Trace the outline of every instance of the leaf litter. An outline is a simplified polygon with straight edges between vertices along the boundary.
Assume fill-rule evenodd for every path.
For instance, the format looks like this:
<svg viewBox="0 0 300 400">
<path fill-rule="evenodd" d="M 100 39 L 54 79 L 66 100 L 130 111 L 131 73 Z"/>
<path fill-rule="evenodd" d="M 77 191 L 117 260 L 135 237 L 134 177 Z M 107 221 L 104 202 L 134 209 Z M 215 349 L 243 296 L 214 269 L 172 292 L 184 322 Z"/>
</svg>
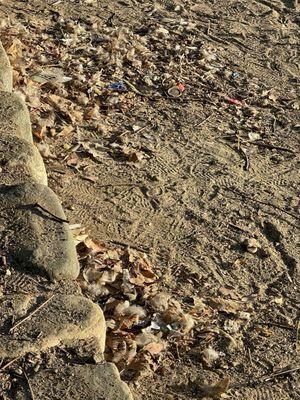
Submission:
<svg viewBox="0 0 300 400">
<path fill-rule="evenodd" d="M 183 310 L 182 305 L 170 295 L 162 291 L 160 287 L 161 283 L 147 255 L 130 248 L 113 247 L 92 240 L 84 234 L 78 234 L 77 239 L 77 249 L 81 266 L 81 271 L 78 281 L 83 291 L 87 296 L 100 304 L 105 314 L 107 322 L 107 329 L 106 358 L 114 362 L 124 374 L 128 374 L 134 379 L 139 379 L 158 368 L 159 360 L 163 353 L 173 342 L 188 338 L 191 334 L 197 318 L 197 314 L 194 309 Z"/>
<path fill-rule="evenodd" d="M 146 254 L 128 247 L 117 247 L 93 240 L 80 228 L 74 231 L 78 254 L 81 266 L 81 271 L 78 281 L 84 294 L 100 305 L 104 312 L 107 324 L 106 359 L 115 363 L 125 378 L 136 381 L 156 371 L 160 366 L 166 352 L 180 346 L 193 349 L 195 331 L 205 331 L 203 346 L 200 350 L 201 359 L 204 365 L 211 366 L 220 359 L 221 354 L 210 345 L 205 348 L 205 343 L 210 343 L 210 331 L 217 337 L 222 336 L 228 339 L 230 344 L 236 344 L 235 338 L 239 338 L 241 328 L 246 325 L 245 320 L 249 320 L 253 307 L 248 299 L 242 299 L 234 290 L 224 287 L 220 289 L 220 294 L 231 298 L 213 297 L 195 298 L 189 307 L 184 304 L 165 291 L 152 263 Z M 234 319 L 224 318 L 224 332 L 215 326 L 214 320 L 218 313 L 232 315 Z M 211 389 L 212 393 L 218 390 L 218 384 L 215 389 Z"/>
<path fill-rule="evenodd" d="M 121 132 L 116 142 L 105 142 L 101 139 L 87 139 L 79 137 L 78 132 L 86 126 L 100 134 L 115 133 L 120 127 L 110 126 L 105 117 L 108 111 L 124 113 L 134 106 L 137 96 L 159 98 L 170 89 L 185 84 L 181 99 L 189 95 L 205 105 L 211 104 L 222 112 L 232 113 L 234 122 L 243 117 L 243 124 L 238 126 L 238 136 L 248 143 L 264 140 L 267 136 L 262 124 L 267 108 L 278 106 L 284 101 L 274 88 L 267 88 L 243 79 L 242 86 L 249 91 L 250 96 L 240 95 L 237 87 L 224 90 L 224 82 L 232 80 L 232 68 L 220 57 L 219 46 L 204 43 L 199 46 L 193 43 L 197 29 L 185 20 L 164 19 L 164 27 L 154 26 L 149 41 L 149 35 L 139 35 L 126 28 L 108 27 L 99 29 L 97 23 L 92 23 L 87 27 L 83 24 L 64 20 L 57 12 L 55 24 L 37 19 L 29 24 L 16 24 L 9 20 L 1 21 L 4 43 L 14 69 L 15 86 L 30 108 L 34 136 L 39 142 L 38 147 L 45 158 L 56 157 L 47 141 L 61 137 L 73 141 L 66 162 L 68 166 L 85 169 L 85 164 L 77 156 L 86 155 L 98 162 L 102 161 L 106 154 L 128 162 L 139 163 L 147 161 L 149 155 L 136 144 L 128 143 Z M 252 298 L 243 298 L 230 287 L 221 287 L 217 295 L 194 298 L 189 306 L 166 292 L 161 279 L 156 273 L 156 269 L 145 254 L 128 248 L 117 248 L 93 241 L 83 232 L 75 237 L 81 264 L 80 284 L 85 294 L 98 302 L 104 310 L 108 326 L 107 359 L 116 362 L 121 372 L 130 379 L 141 379 L 159 368 L 167 351 L 182 348 L 188 350 L 199 350 L 201 363 L 207 367 L 222 365 L 224 358 L 218 345 L 224 338 L 230 348 L 234 345 L 243 347 L 241 333 L 249 323 L 254 312 Z M 228 382 L 226 378 L 214 384 L 199 386 L 206 397 L 217 397 L 228 390 Z M 171 39 L 174 32 L 182 36 L 190 33 L 193 37 L 192 42 L 173 45 Z M 190 75 L 179 81 L 178 74 L 183 59 L 189 65 Z M 250 254 L 259 253 L 260 246 L 250 240 L 245 245 Z M 175 55 L 162 62 L 159 57 L 162 52 Z M 237 129 L 228 131 L 230 138 L 236 141 Z M 149 18 L 158 11 L 155 4 L 148 14 Z M 298 107 L 291 92 L 291 107 Z M 139 123 L 132 126 L 133 131 L 139 132 Z M 198 83 L 203 90 L 196 90 Z M 278 117 L 285 121 L 279 111 Z M 239 264 L 244 265 L 245 261 L 241 259 Z M 239 75 L 242 82 L 242 70 Z"/>
</svg>

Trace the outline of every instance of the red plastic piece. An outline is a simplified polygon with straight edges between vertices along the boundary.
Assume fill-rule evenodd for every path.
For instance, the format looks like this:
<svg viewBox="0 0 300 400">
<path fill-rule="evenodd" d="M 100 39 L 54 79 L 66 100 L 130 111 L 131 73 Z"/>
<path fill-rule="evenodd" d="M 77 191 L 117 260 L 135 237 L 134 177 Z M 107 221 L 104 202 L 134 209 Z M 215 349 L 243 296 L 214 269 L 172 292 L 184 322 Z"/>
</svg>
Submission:
<svg viewBox="0 0 300 400">
<path fill-rule="evenodd" d="M 177 86 L 179 90 L 181 93 L 185 91 L 185 87 L 184 84 L 180 83 L 177 85 Z"/>
<path fill-rule="evenodd" d="M 228 100 L 230 104 L 236 105 L 238 106 L 242 106 L 242 102 L 238 100 L 233 98 L 229 98 Z"/>
</svg>

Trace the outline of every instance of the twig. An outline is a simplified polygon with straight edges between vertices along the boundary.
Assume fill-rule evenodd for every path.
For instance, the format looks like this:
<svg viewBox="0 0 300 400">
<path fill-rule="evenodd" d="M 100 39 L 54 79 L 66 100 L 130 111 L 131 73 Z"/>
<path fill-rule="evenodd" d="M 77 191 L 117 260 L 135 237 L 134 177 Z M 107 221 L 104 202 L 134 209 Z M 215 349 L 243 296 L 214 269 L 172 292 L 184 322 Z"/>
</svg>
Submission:
<svg viewBox="0 0 300 400">
<path fill-rule="evenodd" d="M 254 142 L 250 142 L 250 143 L 258 146 L 272 149 L 276 149 L 276 150 L 289 152 L 294 154 L 295 152 L 291 149 L 283 147 L 270 144 L 256 141 L 252 141 Z"/>
<path fill-rule="evenodd" d="M 134 133 L 140 133 L 147 129 L 148 127 L 146 124 L 145 126 L 138 129 L 139 130 L 134 131 Z"/>
<path fill-rule="evenodd" d="M 200 127 L 201 126 L 211 118 L 213 114 L 211 114 L 203 120 L 199 122 L 196 126 L 196 128 Z"/>
<path fill-rule="evenodd" d="M 300 327 L 300 320 L 298 320 L 296 330 L 296 352 L 298 352 L 299 339 L 300 339 L 299 335 Z"/>
<path fill-rule="evenodd" d="M 133 92 L 142 96 L 145 97 L 151 98 L 151 96 L 148 96 L 148 95 L 141 92 L 131 83 L 127 80 L 123 78 L 123 80 L 127 85 Z"/>
<path fill-rule="evenodd" d="M 228 226 L 233 228 L 239 231 L 249 233 L 249 231 L 243 228 L 232 223 L 228 223 Z"/>
<path fill-rule="evenodd" d="M 27 316 L 25 317 L 20 321 L 12 327 L 10 328 L 9 332 L 11 332 L 16 329 L 16 328 L 22 324 L 27 320 L 29 319 L 35 314 L 42 308 L 52 300 L 54 296 L 54 293 L 51 297 L 46 300 L 39 306 Z"/>
<path fill-rule="evenodd" d="M 230 191 L 235 194 L 238 195 L 242 196 L 247 199 L 253 202 L 254 202 L 267 206 L 271 207 L 285 213 L 285 214 L 289 215 L 294 218 L 298 220 L 300 220 L 300 217 L 281 208 L 273 204 L 259 200 L 255 199 L 250 196 L 249 196 L 243 192 L 241 192 L 237 190 L 231 189 L 227 187 L 224 187 L 225 190 Z"/>
<path fill-rule="evenodd" d="M 265 379 L 263 380 L 266 382 L 271 380 L 275 378 L 276 377 L 288 374 L 300 370 L 300 366 L 297 367 L 289 369 L 284 369 L 278 372 L 273 374 Z"/>
<path fill-rule="evenodd" d="M 23 368 L 23 373 L 25 377 L 30 393 L 32 400 L 35 400 L 35 397 L 33 392 L 32 387 L 30 383 L 29 379 L 24 369 Z"/>
<path fill-rule="evenodd" d="M 149 252 L 149 249 L 147 248 L 142 248 L 137 246 L 133 244 L 121 242 L 122 241 L 112 240 L 107 240 L 107 242 L 109 242 L 113 244 L 127 248 L 131 248 L 140 252 L 145 253 Z"/>
<path fill-rule="evenodd" d="M 235 339 L 230 334 L 225 331 L 221 329 L 219 329 L 219 334 L 223 335 L 225 338 L 229 339 L 229 340 L 234 347 L 237 347 L 237 343 Z"/>
<path fill-rule="evenodd" d="M 176 352 L 178 360 L 181 360 L 181 357 L 179 351 L 177 342 L 176 344 L 175 342 Z"/>
<path fill-rule="evenodd" d="M 208 35 L 210 35 L 211 22 L 209 19 L 208 24 L 208 25 L 206 33 Z"/>
<path fill-rule="evenodd" d="M 70 222 L 66 219 L 64 219 L 62 218 L 57 216 L 42 206 L 38 203 L 34 203 L 33 206 L 38 208 L 52 216 L 57 222 L 65 223 L 69 223 Z"/>
<path fill-rule="evenodd" d="M 250 348 L 248 348 L 248 354 L 251 367 L 253 364 L 252 356 Z"/>
<path fill-rule="evenodd" d="M 286 7 L 282 7 L 281 9 L 281 7 L 274 4 L 274 1 L 266 0 L 255 0 L 258 1 L 260 3 L 261 3 L 268 7 L 272 10 L 273 10 L 273 9 L 279 13 L 282 13 L 285 9 L 286 11 Z"/>
<path fill-rule="evenodd" d="M 273 119 L 272 130 L 273 128 L 273 132 L 275 135 L 276 131 L 276 123 L 277 121 L 275 117 Z"/>
<path fill-rule="evenodd" d="M 219 44 L 223 44 L 228 45 L 228 41 L 227 43 L 226 41 L 219 38 L 211 34 L 209 34 L 202 32 L 203 35 L 209 40 Z"/>
<path fill-rule="evenodd" d="M 294 330 L 296 328 L 293 326 L 284 324 L 273 322 L 267 322 L 260 321 L 256 322 L 256 324 L 261 325 L 271 326 L 278 327 L 284 329 L 290 330 Z"/>
<path fill-rule="evenodd" d="M 250 167 L 250 159 L 248 154 L 247 149 L 244 148 L 240 146 L 240 151 L 243 155 L 244 156 L 245 162 L 243 169 L 246 171 L 248 171 Z"/>
<path fill-rule="evenodd" d="M 101 188 L 116 187 L 140 187 L 144 186 L 142 184 L 134 183 L 119 183 L 119 184 L 117 183 L 113 184 L 113 183 L 111 184 L 97 185 L 97 188 Z"/>
<path fill-rule="evenodd" d="M 107 18 L 106 25 L 109 27 L 113 27 L 113 18 L 114 18 L 116 14 L 113 12 L 112 12 L 108 19 Z"/>
<path fill-rule="evenodd" d="M 0 368 L 0 371 L 2 371 L 9 367 L 10 366 L 15 362 L 21 358 L 22 357 L 17 357 L 13 359 Z"/>
</svg>

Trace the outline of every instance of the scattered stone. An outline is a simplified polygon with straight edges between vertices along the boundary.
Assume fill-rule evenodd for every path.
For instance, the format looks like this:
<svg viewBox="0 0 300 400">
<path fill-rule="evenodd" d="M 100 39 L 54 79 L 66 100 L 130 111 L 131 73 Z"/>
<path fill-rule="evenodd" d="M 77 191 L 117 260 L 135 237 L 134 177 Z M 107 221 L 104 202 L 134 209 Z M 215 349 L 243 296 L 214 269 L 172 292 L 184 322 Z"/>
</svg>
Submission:
<svg viewBox="0 0 300 400">
<path fill-rule="evenodd" d="M 12 137 L 4 134 L 0 139 L 0 180 L 1 184 L 10 185 L 26 182 L 30 182 L 35 181 L 41 184 L 47 185 L 47 177 L 45 167 L 41 156 L 35 146 L 29 144 L 26 140 L 16 137 Z"/>
<path fill-rule="evenodd" d="M 207 347 L 209 348 L 205 348 L 202 352 L 202 359 L 205 364 L 210 367 L 214 364 L 215 361 L 219 359 L 220 355 L 218 352 L 211 347 Z"/>
<path fill-rule="evenodd" d="M 98 354 L 104 353 L 106 330 L 104 316 L 99 306 L 83 296 L 69 295 L 54 295 L 53 298 L 28 294 L 14 294 L 2 297 L 0 308 L 0 320 L 2 328 L 0 332 L 0 358 L 5 358 L 10 359 L 22 356 L 29 352 L 34 352 L 38 353 L 57 346 L 66 345 L 72 348 L 79 340 L 86 342 L 92 341 L 97 343 L 96 349 Z"/>
<path fill-rule="evenodd" d="M 0 40 L 0 90 L 8 92 L 12 92 L 13 84 L 13 75 L 12 68 L 9 61 L 8 57 L 5 51 L 1 42 Z"/>
<path fill-rule="evenodd" d="M 258 251 L 261 247 L 258 241 L 254 238 L 248 238 L 244 240 L 244 245 L 245 245 L 248 252 L 254 254 Z"/>
<path fill-rule="evenodd" d="M 95 365 L 72 365 L 66 366 L 53 370 L 44 370 L 29 378 L 31 388 L 34 398 L 40 400 L 80 400 L 84 399 L 93 400 L 134 400 L 127 385 L 121 381 L 119 373 L 114 364 L 108 363 Z M 27 400 L 26 388 L 20 388 L 16 395 L 15 400 Z"/>
<path fill-rule="evenodd" d="M 48 276 L 51 280 L 76 279 L 79 273 L 79 266 L 73 237 L 68 224 L 65 222 L 66 218 L 58 198 L 51 189 L 43 185 L 31 183 L 25 183 L 20 185 L 10 186 L 0 186 L 0 224 L 1 228 L 0 233 L 0 243 L 1 249 L 8 255 L 7 259 L 12 261 L 15 267 L 22 270 L 36 271 Z"/>
<path fill-rule="evenodd" d="M 50 147 L 48 143 L 36 143 L 36 146 L 39 151 L 40 155 L 44 158 L 55 158 L 55 157 L 52 153 L 50 149 Z M 67 150 L 69 150 L 68 148 Z"/>
<path fill-rule="evenodd" d="M 164 38 L 168 37 L 170 33 L 169 32 L 168 30 L 162 27 L 160 27 L 156 29 L 153 34 L 155 36 L 158 38 L 164 39 Z"/>
<path fill-rule="evenodd" d="M 29 112 L 25 103 L 19 96 L 14 93 L 10 93 L 2 91 L 0 91 L 0 136 L 4 134 L 8 134 L 10 136 L 16 136 L 26 140 L 33 144 L 32 132 Z"/>
</svg>

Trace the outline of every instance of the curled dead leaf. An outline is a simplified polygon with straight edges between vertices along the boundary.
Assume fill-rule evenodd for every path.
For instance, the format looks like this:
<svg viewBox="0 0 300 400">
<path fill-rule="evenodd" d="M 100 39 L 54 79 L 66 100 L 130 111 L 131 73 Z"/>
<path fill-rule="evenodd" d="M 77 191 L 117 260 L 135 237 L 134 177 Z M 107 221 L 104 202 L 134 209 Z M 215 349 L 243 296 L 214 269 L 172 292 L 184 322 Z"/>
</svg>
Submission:
<svg viewBox="0 0 300 400">
<path fill-rule="evenodd" d="M 236 314 L 240 311 L 252 311 L 252 306 L 250 303 L 246 303 L 229 299 L 218 298 L 216 297 L 207 299 L 208 304 L 212 307 L 212 308 L 222 312 Z"/>
<path fill-rule="evenodd" d="M 203 385 L 199 387 L 200 390 L 203 397 L 213 398 L 214 399 L 218 398 L 224 393 L 228 390 L 230 382 L 229 376 L 225 378 L 220 380 L 216 383 L 212 385 Z"/>
<path fill-rule="evenodd" d="M 152 342 L 148 344 L 143 348 L 143 351 L 147 351 L 148 352 L 152 355 L 156 355 L 163 351 L 165 348 L 165 343 L 163 342 Z"/>
</svg>

